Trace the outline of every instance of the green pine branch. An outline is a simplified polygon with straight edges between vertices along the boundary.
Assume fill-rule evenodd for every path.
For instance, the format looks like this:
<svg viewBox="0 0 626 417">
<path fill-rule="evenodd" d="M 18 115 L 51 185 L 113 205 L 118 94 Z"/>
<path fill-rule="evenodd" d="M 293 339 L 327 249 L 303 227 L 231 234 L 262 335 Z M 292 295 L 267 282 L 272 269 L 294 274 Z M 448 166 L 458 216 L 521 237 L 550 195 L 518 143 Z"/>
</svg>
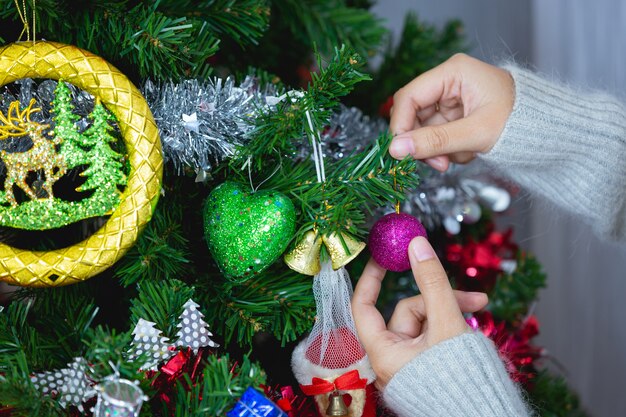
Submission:
<svg viewBox="0 0 626 417">
<path fill-rule="evenodd" d="M 164 0 L 131 2 L 119 0 L 72 2 L 53 0 L 41 0 L 36 3 L 36 37 L 76 45 L 104 57 L 134 77 L 150 78 L 162 80 L 185 77 L 207 77 L 212 69 L 206 60 L 218 51 L 220 37 L 227 36 L 242 45 L 256 44 L 267 28 L 269 18 L 265 1 L 251 0 L 216 0 L 199 3 L 190 1 L 177 2 Z M 18 10 L 13 2 L 5 2 L 0 11 L 0 17 L 19 22 Z M 31 1 L 26 3 L 26 13 L 32 25 Z"/>
<path fill-rule="evenodd" d="M 313 131 L 320 130 L 326 125 L 333 110 L 338 104 L 340 98 L 348 94 L 358 82 L 369 80 L 369 76 L 360 72 L 359 68 L 363 65 L 361 58 L 345 45 L 340 48 L 336 48 L 333 58 L 317 73 L 312 74 L 313 79 L 305 92 L 289 92 L 287 98 L 277 105 L 276 110 L 261 111 L 256 120 L 256 130 L 251 133 L 252 139 L 246 146 L 239 149 L 236 157 L 231 160 L 230 167 L 236 173 L 240 172 L 242 166 L 248 159 L 252 160 L 255 173 L 273 169 L 281 162 L 283 157 L 288 157 L 294 153 L 296 145 L 306 137 L 307 133 L 312 133 L 308 121 L 311 117 Z"/>
<path fill-rule="evenodd" d="M 258 387 L 266 382 L 265 374 L 258 364 L 251 362 L 248 356 L 244 356 L 242 361 L 235 366 L 228 354 L 222 356 L 210 355 L 207 359 L 200 383 L 195 383 L 187 376 L 184 384 L 179 383 L 173 416 L 182 417 L 223 416 L 234 407 L 238 399 L 249 386 Z"/>
<path fill-rule="evenodd" d="M 268 2 L 264 0 L 212 0 L 201 2 L 193 0 L 161 0 L 160 9 L 169 15 L 183 15 L 203 20 L 211 32 L 226 36 L 242 45 L 256 45 L 267 28 L 270 11 Z"/>
<path fill-rule="evenodd" d="M 144 375 L 137 372 L 141 364 L 145 363 L 149 359 L 143 356 L 136 358 L 133 362 L 128 361 L 128 352 L 132 339 L 132 333 L 131 329 L 122 332 L 103 326 L 97 326 L 89 329 L 85 334 L 83 342 L 85 349 L 83 356 L 90 365 L 90 377 L 97 381 L 101 380 L 115 373 L 110 364 L 114 364 L 121 377 L 131 380 L 143 381 Z"/>
<path fill-rule="evenodd" d="M 122 259 L 115 265 L 115 275 L 125 287 L 148 280 L 152 281 L 174 278 L 179 279 L 185 279 L 190 272 L 190 258 L 189 243 L 182 228 L 182 221 L 183 215 L 181 202 L 177 198 L 161 199 L 150 223 L 139 237 L 136 243 Z"/>
<path fill-rule="evenodd" d="M 487 309 L 491 311 L 497 320 L 503 320 L 512 323 L 523 317 L 528 311 L 529 305 L 537 298 L 539 290 L 546 287 L 546 277 L 541 266 L 534 256 L 525 253 L 521 251 L 517 253 L 517 266 L 514 272 L 510 274 L 504 274 L 498 278 L 493 290 L 489 296 L 490 301 Z"/>
<path fill-rule="evenodd" d="M 77 285 L 50 289 L 22 289 L 16 295 L 16 299 L 0 315 L 0 370 L 6 366 L 5 360 L 11 360 L 23 353 L 28 361 L 29 368 L 36 371 L 53 369 L 66 366 L 75 356 L 79 356 L 84 350 L 83 340 L 89 331 L 98 311 L 87 287 Z"/>
<path fill-rule="evenodd" d="M 398 162 L 389 157 L 388 152 L 392 135 L 384 134 L 365 151 L 351 156 L 329 165 L 329 172 L 324 183 L 317 183 L 310 178 L 305 179 L 296 177 L 300 183 L 287 192 L 293 196 L 301 211 L 300 234 L 316 228 L 323 234 L 331 234 L 337 232 L 345 231 L 363 239 L 367 233 L 365 226 L 367 214 L 372 215 L 375 208 L 393 204 L 406 198 L 403 190 L 416 188 L 417 184 L 416 164 L 411 158 Z"/>
<path fill-rule="evenodd" d="M 5 406 L 11 407 L 10 415 L 17 417 L 58 417 L 65 416 L 66 412 L 59 405 L 51 396 L 47 396 L 38 391 L 31 381 L 30 376 L 30 371 L 27 362 L 25 352 L 21 353 L 7 361 L 8 365 L 2 369 L 2 373 L 0 373 L 0 407 Z"/>
<path fill-rule="evenodd" d="M 337 44 L 345 44 L 363 56 L 372 56 L 386 33 L 381 20 L 365 9 L 347 6 L 344 0 L 272 0 L 272 6 L 280 11 L 281 15 L 286 18 L 285 23 L 289 25 L 293 35 L 310 46 L 317 45 L 324 53 L 331 53 Z"/>
<path fill-rule="evenodd" d="M 240 345 L 251 345 L 253 336 L 261 332 L 271 333 L 284 344 L 293 341 L 310 329 L 313 324 L 315 315 L 315 304 L 312 292 L 311 278 L 292 271 L 280 262 L 278 265 L 243 283 L 236 285 L 226 282 L 219 276 L 197 282 L 196 289 L 201 298 L 206 317 L 220 317 L 211 324 L 216 333 L 224 338 L 226 345 L 234 341 Z"/>
<path fill-rule="evenodd" d="M 52 363 L 44 349 L 41 349 L 39 333 L 27 322 L 28 316 L 32 303 L 22 303 L 14 301 L 0 313 L 0 374 L 9 370 L 20 356 L 24 355 L 37 365 L 44 367 Z"/>
<path fill-rule="evenodd" d="M 130 317 L 131 326 L 135 326 L 139 319 L 151 321 L 156 323 L 155 327 L 163 332 L 163 335 L 173 340 L 178 330 L 177 326 L 179 317 L 183 310 L 184 303 L 194 296 L 194 289 L 181 281 L 172 279 L 160 279 L 162 280 L 152 281 L 146 280 L 138 284 L 138 293 L 137 297 L 131 300 Z"/>
<path fill-rule="evenodd" d="M 583 410 L 578 397 L 568 386 L 566 380 L 562 377 L 551 375 L 548 371 L 543 370 L 533 379 L 531 388 L 528 391 L 529 402 L 533 405 L 537 416 L 544 417 L 588 417 L 588 414 Z"/>
</svg>

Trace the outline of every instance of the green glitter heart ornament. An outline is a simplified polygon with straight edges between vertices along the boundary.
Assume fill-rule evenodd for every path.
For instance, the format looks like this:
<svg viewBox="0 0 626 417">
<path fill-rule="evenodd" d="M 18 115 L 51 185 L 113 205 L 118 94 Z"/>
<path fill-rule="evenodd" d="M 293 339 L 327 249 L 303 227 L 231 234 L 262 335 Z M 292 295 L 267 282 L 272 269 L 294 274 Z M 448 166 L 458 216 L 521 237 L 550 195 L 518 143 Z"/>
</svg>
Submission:
<svg viewBox="0 0 626 417">
<path fill-rule="evenodd" d="M 204 220 L 205 236 L 209 248 L 217 264 L 228 279 L 235 282 L 243 282 L 267 268 L 285 251 L 295 232 L 295 209 L 290 199 L 281 193 L 269 190 L 251 193 L 242 185 L 231 182 L 225 182 L 214 189 L 208 197 L 204 205 Z"/>
</svg>

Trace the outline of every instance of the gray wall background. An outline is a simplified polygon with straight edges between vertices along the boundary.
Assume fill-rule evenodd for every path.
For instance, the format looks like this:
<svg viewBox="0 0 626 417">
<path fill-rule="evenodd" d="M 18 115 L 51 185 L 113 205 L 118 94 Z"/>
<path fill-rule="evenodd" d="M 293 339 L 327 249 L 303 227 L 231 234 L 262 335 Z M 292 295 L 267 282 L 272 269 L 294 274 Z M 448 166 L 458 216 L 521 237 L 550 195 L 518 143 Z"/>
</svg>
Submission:
<svg viewBox="0 0 626 417">
<path fill-rule="evenodd" d="M 555 359 L 545 361 L 553 370 L 566 376 L 571 386 L 578 391 L 587 410 L 595 417 L 621 416 L 626 415 L 626 290 L 626 245 L 603 242 L 579 219 L 573 219 L 531 198 L 524 198 L 513 206 L 508 221 L 515 227 L 518 242 L 537 255 L 548 275 L 548 288 L 541 292 L 536 309 L 542 332 L 537 341 Z M 602 88 L 622 97 L 626 96 L 626 2 L 619 0 L 597 0 L 593 2 L 580 0 L 440 0 L 436 2 L 423 0 L 379 0 L 373 10 L 387 21 L 389 28 L 398 35 L 406 12 L 410 10 L 416 11 L 422 19 L 439 25 L 451 18 L 459 18 L 464 22 L 466 35 L 473 47 L 472 55 L 492 63 L 512 57 L 540 72 L 551 75 L 577 86 Z"/>
</svg>

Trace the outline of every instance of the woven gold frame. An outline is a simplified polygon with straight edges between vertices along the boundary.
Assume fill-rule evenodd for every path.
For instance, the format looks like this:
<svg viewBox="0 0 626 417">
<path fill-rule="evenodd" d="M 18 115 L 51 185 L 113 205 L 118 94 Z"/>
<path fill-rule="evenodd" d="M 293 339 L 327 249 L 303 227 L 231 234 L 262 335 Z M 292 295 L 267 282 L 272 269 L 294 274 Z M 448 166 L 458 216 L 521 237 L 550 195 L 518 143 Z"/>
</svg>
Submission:
<svg viewBox="0 0 626 417">
<path fill-rule="evenodd" d="M 121 202 L 103 227 L 87 239 L 70 247 L 43 252 L 19 249 L 0 243 L 0 280 L 19 286 L 42 287 L 62 286 L 80 282 L 97 274 L 114 264 L 133 245 L 142 229 L 151 218 L 161 190 L 163 162 L 158 129 L 146 101 L 136 87 L 118 70 L 102 58 L 73 46 L 44 41 L 14 43 L 0 48 L 0 86 L 24 78 L 62 79 L 100 98 L 102 103 L 116 116 L 125 144 L 130 165 L 130 172 L 126 188 L 121 196 Z"/>
</svg>

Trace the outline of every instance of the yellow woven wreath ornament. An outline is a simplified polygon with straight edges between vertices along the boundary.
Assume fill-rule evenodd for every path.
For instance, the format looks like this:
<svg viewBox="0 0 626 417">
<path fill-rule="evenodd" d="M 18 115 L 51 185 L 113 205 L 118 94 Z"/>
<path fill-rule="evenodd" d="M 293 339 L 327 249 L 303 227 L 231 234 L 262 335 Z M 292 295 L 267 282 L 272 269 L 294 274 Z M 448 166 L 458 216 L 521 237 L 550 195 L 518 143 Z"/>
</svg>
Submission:
<svg viewBox="0 0 626 417">
<path fill-rule="evenodd" d="M 44 41 L 14 43 L 0 48 L 0 86 L 25 78 L 64 80 L 93 95 L 115 116 L 126 148 L 126 154 L 130 167 L 126 186 L 120 197 L 120 202 L 107 221 L 97 232 L 81 242 L 69 247 L 47 251 L 32 251 L 16 248 L 0 243 L 0 280 L 14 285 L 36 287 L 49 287 L 67 285 L 83 281 L 103 271 L 120 259 L 135 242 L 140 232 L 151 218 L 161 190 L 163 162 L 158 130 L 147 103 L 137 88 L 118 70 L 102 58 L 74 46 Z"/>
</svg>

